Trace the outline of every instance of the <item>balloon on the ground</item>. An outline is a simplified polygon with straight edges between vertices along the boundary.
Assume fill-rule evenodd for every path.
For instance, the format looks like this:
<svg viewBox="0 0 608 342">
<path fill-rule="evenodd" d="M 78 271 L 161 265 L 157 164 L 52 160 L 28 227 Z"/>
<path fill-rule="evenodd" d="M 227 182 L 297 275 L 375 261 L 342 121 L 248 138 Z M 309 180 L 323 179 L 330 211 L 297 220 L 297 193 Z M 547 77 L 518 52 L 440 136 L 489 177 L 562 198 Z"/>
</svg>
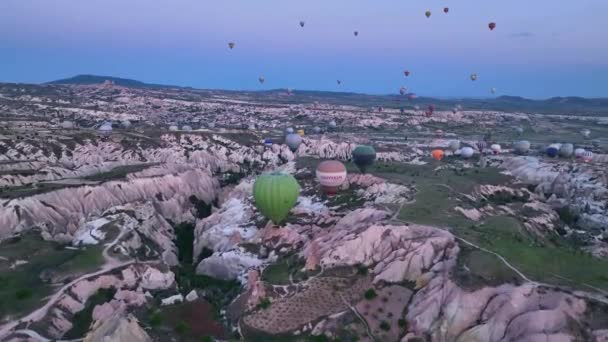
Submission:
<svg viewBox="0 0 608 342">
<path fill-rule="evenodd" d="M 298 131 L 297 129 L 297 134 L 302 137 L 305 135 L 305 131 L 303 129 L 299 129 Z"/>
<path fill-rule="evenodd" d="M 481 154 L 487 147 L 487 143 L 484 141 L 478 141 L 476 144 L 477 147 Z"/>
<path fill-rule="evenodd" d="M 72 121 L 64 121 L 61 123 L 61 127 L 64 129 L 70 129 L 74 128 L 74 125 Z"/>
<path fill-rule="evenodd" d="M 474 152 L 474 149 L 470 147 L 466 146 L 461 149 L 460 152 L 461 157 L 465 158 L 469 158 L 473 156 Z"/>
<path fill-rule="evenodd" d="M 273 142 L 272 139 L 268 138 L 266 139 L 265 139 L 263 143 L 265 144 L 263 145 L 270 146 L 274 143 Z"/>
<path fill-rule="evenodd" d="M 593 161 L 593 152 L 589 151 L 585 150 L 582 155 L 582 159 L 583 161 L 588 163 Z"/>
<path fill-rule="evenodd" d="M 560 148 L 561 146 L 557 144 L 552 144 L 548 146 L 546 150 L 546 154 L 550 157 L 553 158 L 557 156 Z"/>
<path fill-rule="evenodd" d="M 300 192 L 300 186 L 294 177 L 288 174 L 277 172 L 272 172 L 258 176 L 253 187 L 253 194 L 255 206 L 263 215 L 274 223 L 279 224 L 286 219 L 290 211 L 296 203 Z"/>
<path fill-rule="evenodd" d="M 288 135 L 286 134 L 291 134 L 295 132 L 293 128 L 291 127 L 289 127 L 285 129 L 285 134 Z"/>
<path fill-rule="evenodd" d="M 99 127 L 98 132 L 99 134 L 103 136 L 108 136 L 112 134 L 112 123 L 110 122 L 105 122 Z"/>
<path fill-rule="evenodd" d="M 459 140 L 451 140 L 449 144 L 449 148 L 452 152 L 456 152 L 460 147 L 460 143 L 461 144 Z"/>
<path fill-rule="evenodd" d="M 492 144 L 490 147 L 491 151 L 492 149 L 493 154 L 499 154 L 501 151 L 501 146 L 498 144 Z"/>
<path fill-rule="evenodd" d="M 321 133 L 321 128 L 319 126 L 315 126 L 313 129 L 313 131 L 316 135 L 317 134 Z"/>
<path fill-rule="evenodd" d="M 559 151 L 559 154 L 561 157 L 568 158 L 572 157 L 574 151 L 574 147 L 573 144 L 569 143 L 565 143 L 564 145 L 563 143 Z"/>
<path fill-rule="evenodd" d="M 513 147 L 516 153 L 519 154 L 526 154 L 529 150 L 531 145 L 529 141 L 523 140 L 522 141 L 518 141 L 514 143 Z"/>
<path fill-rule="evenodd" d="M 431 154 L 434 159 L 440 161 L 443 159 L 444 155 L 444 151 L 439 149 L 436 149 L 432 151 Z"/>
<path fill-rule="evenodd" d="M 330 121 L 328 125 L 330 129 L 336 129 L 337 127 L 337 125 L 335 121 L 333 120 L 331 121 Z"/>
<path fill-rule="evenodd" d="M 577 158 L 582 158 L 586 150 L 582 148 L 576 148 L 574 151 L 574 156 Z"/>
<path fill-rule="evenodd" d="M 352 153 L 353 161 L 362 173 L 366 172 L 367 168 L 373 164 L 376 158 L 376 153 L 375 149 L 371 146 L 365 145 L 359 145 L 354 149 Z"/>
<path fill-rule="evenodd" d="M 291 133 L 286 136 L 285 140 L 285 144 L 289 147 L 292 152 L 296 151 L 300 145 L 302 141 L 302 137 L 297 134 Z"/>
<path fill-rule="evenodd" d="M 583 137 L 588 138 L 590 136 L 591 132 L 589 129 L 584 129 L 582 130 L 581 131 L 581 135 L 582 133 Z"/>
<path fill-rule="evenodd" d="M 329 195 L 334 195 L 342 184 L 346 181 L 347 177 L 347 172 L 344 164 L 339 161 L 333 160 L 327 160 L 329 161 L 324 161 L 319 164 L 316 170 L 316 177 L 325 193 Z"/>
</svg>

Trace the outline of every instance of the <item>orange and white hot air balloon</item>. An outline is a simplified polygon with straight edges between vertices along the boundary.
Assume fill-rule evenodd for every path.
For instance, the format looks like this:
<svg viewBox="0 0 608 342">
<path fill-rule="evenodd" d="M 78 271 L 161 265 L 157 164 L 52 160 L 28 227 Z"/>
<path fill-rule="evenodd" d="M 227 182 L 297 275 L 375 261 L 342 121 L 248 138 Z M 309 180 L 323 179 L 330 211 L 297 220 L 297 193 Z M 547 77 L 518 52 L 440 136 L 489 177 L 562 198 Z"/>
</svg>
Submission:
<svg viewBox="0 0 608 342">
<path fill-rule="evenodd" d="M 436 149 L 432 151 L 431 154 L 434 159 L 440 161 L 443 159 L 444 155 L 444 151 L 439 149 Z"/>
<path fill-rule="evenodd" d="M 328 196 L 332 196 L 336 194 L 340 186 L 346 181 L 347 177 L 347 172 L 345 167 L 343 163 L 339 161 L 333 160 L 328 160 L 320 163 L 316 170 L 316 176 L 323 190 Z"/>
</svg>

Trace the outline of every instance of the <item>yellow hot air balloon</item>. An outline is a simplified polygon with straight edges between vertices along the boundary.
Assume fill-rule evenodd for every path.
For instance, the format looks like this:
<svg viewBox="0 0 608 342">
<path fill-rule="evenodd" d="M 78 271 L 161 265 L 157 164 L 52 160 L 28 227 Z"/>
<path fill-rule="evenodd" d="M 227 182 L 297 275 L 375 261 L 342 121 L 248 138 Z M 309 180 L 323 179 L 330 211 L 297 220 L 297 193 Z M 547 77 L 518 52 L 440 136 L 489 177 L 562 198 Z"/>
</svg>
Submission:
<svg viewBox="0 0 608 342">
<path fill-rule="evenodd" d="M 299 129 L 298 131 L 297 129 L 297 134 L 302 137 L 305 135 L 305 131 L 303 129 Z"/>
</svg>

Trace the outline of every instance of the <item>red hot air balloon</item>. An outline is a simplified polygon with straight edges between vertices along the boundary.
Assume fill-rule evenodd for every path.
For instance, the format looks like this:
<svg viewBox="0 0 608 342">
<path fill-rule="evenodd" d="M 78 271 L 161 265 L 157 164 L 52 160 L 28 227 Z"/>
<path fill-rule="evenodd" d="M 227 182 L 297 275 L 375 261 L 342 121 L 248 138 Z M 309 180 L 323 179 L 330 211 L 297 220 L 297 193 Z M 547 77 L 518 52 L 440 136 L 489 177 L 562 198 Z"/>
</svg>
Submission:
<svg viewBox="0 0 608 342">
<path fill-rule="evenodd" d="M 405 70 L 404 73 L 404 74 L 407 78 L 410 74 L 410 71 L 409 70 Z"/>
<path fill-rule="evenodd" d="M 443 12 L 447 14 L 449 12 L 449 8 L 447 7 L 446 6 L 443 10 Z"/>
<path fill-rule="evenodd" d="M 488 26 L 490 30 L 494 30 L 495 26 L 496 28 L 496 23 L 492 22 L 491 21 L 488 25 Z"/>
</svg>

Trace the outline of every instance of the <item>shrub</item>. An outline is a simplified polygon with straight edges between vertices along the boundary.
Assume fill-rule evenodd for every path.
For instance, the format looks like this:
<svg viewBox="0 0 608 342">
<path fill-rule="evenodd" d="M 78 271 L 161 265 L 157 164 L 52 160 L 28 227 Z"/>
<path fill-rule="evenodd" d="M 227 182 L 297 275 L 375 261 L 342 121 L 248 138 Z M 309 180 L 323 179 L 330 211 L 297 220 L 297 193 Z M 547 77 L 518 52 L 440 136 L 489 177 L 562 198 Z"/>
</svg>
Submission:
<svg viewBox="0 0 608 342">
<path fill-rule="evenodd" d="M 263 309 L 267 309 L 271 304 L 271 302 L 269 298 L 266 297 L 261 299 L 259 304 L 258 305 L 259 308 Z"/>
<path fill-rule="evenodd" d="M 365 293 L 364 295 L 365 299 L 370 300 L 375 298 L 376 296 L 377 298 L 377 294 L 374 289 L 368 289 Z"/>
<path fill-rule="evenodd" d="M 388 322 L 384 321 L 381 321 L 379 326 L 381 330 L 388 331 L 390 330 L 390 326 Z"/>
</svg>

